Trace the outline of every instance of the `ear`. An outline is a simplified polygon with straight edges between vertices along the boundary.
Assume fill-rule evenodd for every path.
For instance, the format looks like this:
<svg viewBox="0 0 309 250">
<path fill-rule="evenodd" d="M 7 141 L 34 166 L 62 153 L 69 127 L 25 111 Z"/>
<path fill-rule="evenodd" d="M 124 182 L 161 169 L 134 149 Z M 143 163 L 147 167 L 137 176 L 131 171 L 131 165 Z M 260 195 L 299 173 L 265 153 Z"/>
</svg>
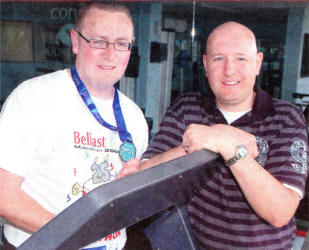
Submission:
<svg viewBox="0 0 309 250">
<path fill-rule="evenodd" d="M 207 69 L 206 62 L 207 57 L 206 54 L 203 54 L 203 63 L 205 71 L 206 77 L 208 77 Z"/>
<path fill-rule="evenodd" d="M 76 54 L 78 53 L 79 41 L 77 32 L 73 29 L 71 29 L 70 36 L 71 36 L 72 44 L 72 51 L 75 55 Z"/>
<path fill-rule="evenodd" d="M 257 52 L 256 61 L 256 75 L 259 75 L 262 65 L 263 59 L 263 54 L 264 53 L 260 52 L 258 54 Z"/>
</svg>

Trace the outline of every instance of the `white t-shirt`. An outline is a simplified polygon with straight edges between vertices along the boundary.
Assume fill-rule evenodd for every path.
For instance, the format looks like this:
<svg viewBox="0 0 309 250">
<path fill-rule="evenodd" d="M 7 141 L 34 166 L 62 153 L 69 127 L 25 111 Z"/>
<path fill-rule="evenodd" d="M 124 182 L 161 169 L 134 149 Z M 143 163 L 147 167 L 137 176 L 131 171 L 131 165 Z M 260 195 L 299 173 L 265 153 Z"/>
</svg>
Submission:
<svg viewBox="0 0 309 250">
<path fill-rule="evenodd" d="M 16 88 L 8 98 L 5 104 L 0 117 L 0 149 L 2 153 L 0 159 L 0 167 L 25 178 L 21 188 L 46 209 L 56 215 L 92 189 L 115 179 L 122 166 L 122 162 L 119 156 L 119 147 L 121 143 L 118 133 L 103 127 L 92 115 L 80 96 L 67 70 L 62 70 L 25 81 Z M 148 144 L 148 128 L 143 113 L 135 103 L 118 91 L 120 103 L 127 129 L 130 133 L 137 151 L 136 158 L 140 159 Z M 106 249 L 120 249 L 124 246 L 126 239 L 125 228 L 91 245 L 91 247 L 106 246 Z M 5 236 L 10 243 L 17 247 L 25 241 L 31 235 L 10 225 L 5 225 L 4 230 Z M 105 101 L 97 98 L 93 99 L 103 119 L 109 123 L 116 126 L 112 105 L 112 101 Z"/>
</svg>

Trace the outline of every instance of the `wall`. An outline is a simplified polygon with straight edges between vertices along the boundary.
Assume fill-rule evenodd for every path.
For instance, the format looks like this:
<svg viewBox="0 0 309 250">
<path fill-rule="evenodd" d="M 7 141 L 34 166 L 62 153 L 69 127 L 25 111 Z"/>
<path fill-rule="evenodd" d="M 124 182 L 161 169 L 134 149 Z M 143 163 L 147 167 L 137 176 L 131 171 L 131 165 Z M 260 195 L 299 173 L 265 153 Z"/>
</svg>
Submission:
<svg viewBox="0 0 309 250">
<path fill-rule="evenodd" d="M 305 8 L 294 8 L 290 9 L 287 26 L 286 42 L 285 47 L 285 54 L 284 69 L 282 85 L 281 94 L 281 99 L 291 102 L 294 102 L 293 94 L 294 92 L 305 93 L 309 94 L 309 78 L 300 78 L 301 62 L 302 57 L 303 39 L 303 34 L 309 32 L 309 24 L 308 17 L 309 7 Z"/>
<path fill-rule="evenodd" d="M 62 41 L 69 38 L 69 33 L 60 33 L 61 28 L 70 23 L 74 23 L 77 9 L 79 5 L 75 3 L 58 4 L 56 3 L 18 3 L 6 2 L 1 4 L 1 45 L 0 84 L 0 98 L 4 100 L 16 86 L 24 80 L 46 73 L 72 66 L 73 61 L 73 57 L 70 46 L 66 45 Z M 21 32 L 13 29 L 23 25 L 27 28 L 27 32 Z"/>
<path fill-rule="evenodd" d="M 145 116 L 153 118 L 153 132 L 158 131 L 160 120 L 160 113 L 161 91 L 160 87 L 162 71 L 162 63 L 150 63 L 150 46 L 151 42 L 161 42 L 162 38 L 161 35 L 161 27 L 162 3 L 144 3 L 141 5 L 139 21 L 140 23 L 139 37 L 138 37 L 141 50 L 140 55 L 140 68 L 139 70 L 140 74 L 136 84 L 136 101 L 139 106 L 146 110 Z"/>
<path fill-rule="evenodd" d="M 296 91 L 300 93 L 304 93 L 309 94 L 309 77 L 302 77 L 304 78 L 299 78 L 297 82 L 297 87 Z M 304 13 L 303 26 L 302 35 L 307 34 L 309 34 L 309 6 L 305 9 Z M 302 39 L 301 48 L 301 52 L 304 45 L 303 42 L 304 42 Z M 307 60 L 309 60 L 308 58 Z"/>
</svg>

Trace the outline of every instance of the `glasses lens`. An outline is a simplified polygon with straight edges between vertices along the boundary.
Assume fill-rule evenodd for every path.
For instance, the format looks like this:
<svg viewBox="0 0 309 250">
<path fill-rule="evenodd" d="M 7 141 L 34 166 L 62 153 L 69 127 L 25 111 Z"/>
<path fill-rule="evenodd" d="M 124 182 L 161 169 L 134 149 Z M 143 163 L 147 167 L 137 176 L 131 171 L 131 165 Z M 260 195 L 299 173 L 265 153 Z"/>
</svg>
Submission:
<svg viewBox="0 0 309 250">
<path fill-rule="evenodd" d="M 115 49 L 123 51 L 130 50 L 130 43 L 118 42 L 116 42 L 115 45 Z"/>
<path fill-rule="evenodd" d="M 105 49 L 108 47 L 109 43 L 107 41 L 101 40 L 91 39 L 90 42 L 90 46 L 94 48 Z"/>
<path fill-rule="evenodd" d="M 117 50 L 124 51 L 131 50 L 131 49 L 133 45 L 132 43 L 126 43 L 122 42 L 110 43 L 106 41 L 102 40 L 92 39 L 90 39 L 89 43 L 90 47 L 91 47 L 99 49 L 104 49 L 108 48 L 110 44 L 114 45 L 114 48 Z"/>
</svg>

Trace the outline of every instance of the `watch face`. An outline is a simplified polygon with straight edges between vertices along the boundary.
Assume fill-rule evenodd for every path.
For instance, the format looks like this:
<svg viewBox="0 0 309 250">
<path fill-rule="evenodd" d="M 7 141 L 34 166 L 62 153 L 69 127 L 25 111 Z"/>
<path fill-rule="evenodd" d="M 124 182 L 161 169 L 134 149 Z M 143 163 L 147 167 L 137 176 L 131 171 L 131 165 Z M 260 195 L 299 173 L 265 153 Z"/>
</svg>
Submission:
<svg viewBox="0 0 309 250">
<path fill-rule="evenodd" d="M 226 166 L 230 167 L 232 165 L 238 161 L 239 160 L 246 157 L 248 153 L 248 151 L 246 147 L 242 145 L 238 145 L 237 147 L 236 145 L 236 152 L 234 156 L 235 157 L 231 157 L 233 158 L 226 160 L 228 161 L 225 161 Z"/>
<path fill-rule="evenodd" d="M 248 151 L 246 147 L 242 145 L 238 145 L 240 146 L 237 146 L 237 154 L 239 158 L 242 158 L 246 156 L 248 152 Z"/>
</svg>

